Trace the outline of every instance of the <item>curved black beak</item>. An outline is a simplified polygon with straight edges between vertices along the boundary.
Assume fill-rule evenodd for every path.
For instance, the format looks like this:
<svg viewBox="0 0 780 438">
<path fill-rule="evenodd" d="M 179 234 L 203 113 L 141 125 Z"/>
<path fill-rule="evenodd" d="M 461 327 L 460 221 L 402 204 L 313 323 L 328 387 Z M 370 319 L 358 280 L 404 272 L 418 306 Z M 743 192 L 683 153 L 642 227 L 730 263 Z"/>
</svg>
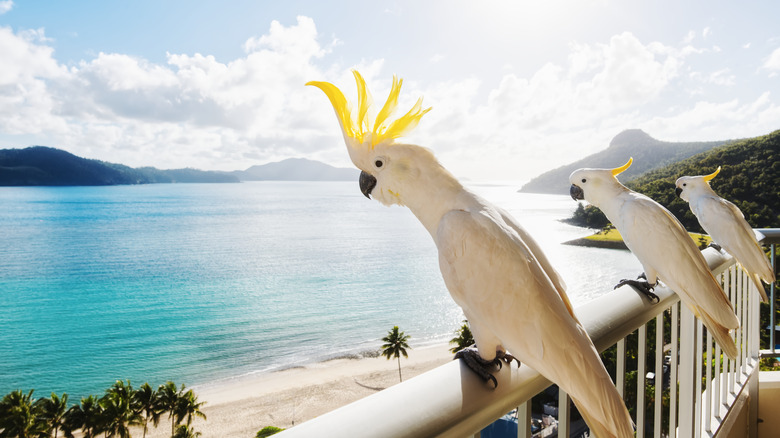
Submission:
<svg viewBox="0 0 780 438">
<path fill-rule="evenodd" d="M 579 186 L 572 184 L 570 188 L 570 194 L 573 200 L 577 201 L 578 200 L 584 200 L 584 192 Z"/>
<path fill-rule="evenodd" d="M 678 188 L 675 189 L 675 192 L 678 197 L 680 196 L 683 190 L 684 189 L 682 189 L 678 187 Z"/>
<path fill-rule="evenodd" d="M 362 193 L 370 200 L 370 195 L 375 186 L 376 186 L 377 182 L 376 178 L 369 174 L 364 171 L 361 171 L 359 179 L 359 185 Z"/>
</svg>

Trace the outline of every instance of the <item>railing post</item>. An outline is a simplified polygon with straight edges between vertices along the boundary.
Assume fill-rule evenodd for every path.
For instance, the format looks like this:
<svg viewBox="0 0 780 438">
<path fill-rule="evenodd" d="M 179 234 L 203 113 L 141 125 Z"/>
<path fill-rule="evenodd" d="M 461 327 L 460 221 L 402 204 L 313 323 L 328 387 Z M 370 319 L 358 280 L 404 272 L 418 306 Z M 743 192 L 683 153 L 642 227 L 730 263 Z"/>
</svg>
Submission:
<svg viewBox="0 0 780 438">
<path fill-rule="evenodd" d="M 661 438 L 662 428 L 662 410 L 663 388 L 664 377 L 663 366 L 663 359 L 664 355 L 663 350 L 664 343 L 663 330 L 664 326 L 663 319 L 665 312 L 661 312 L 656 318 L 655 372 L 654 385 L 655 383 L 654 397 L 655 401 L 654 408 L 654 438 Z"/>
<path fill-rule="evenodd" d="M 695 344 L 694 352 L 695 356 L 694 365 L 694 375 L 693 388 L 695 397 L 694 398 L 694 436 L 697 437 L 702 435 L 702 412 L 701 408 L 702 404 L 702 392 L 701 388 L 702 376 L 702 344 L 703 324 L 701 320 L 696 319 Z"/>
<path fill-rule="evenodd" d="M 625 398 L 625 371 L 626 345 L 626 341 L 624 337 L 616 343 L 617 347 L 616 356 L 616 382 L 615 382 L 617 390 L 621 398 Z"/>
<path fill-rule="evenodd" d="M 774 355 L 775 351 L 775 324 L 776 326 L 775 317 L 775 295 L 776 287 L 774 281 L 770 286 L 770 304 L 769 308 L 770 318 L 770 328 L 769 326 L 770 334 L 770 344 L 769 348 Z M 775 250 L 775 245 L 773 242 L 770 246 L 770 256 L 771 264 L 773 272 L 777 273 Z"/>
<path fill-rule="evenodd" d="M 679 377 L 679 398 L 678 402 L 679 414 L 678 418 L 679 424 L 677 435 L 685 438 L 694 436 L 695 402 L 696 385 L 695 384 L 695 368 L 696 344 L 695 340 L 696 324 L 694 316 L 687 306 L 681 306 L 680 315 L 680 345 L 679 352 L 680 356 Z"/>
<path fill-rule="evenodd" d="M 678 384 L 677 386 L 678 378 L 679 354 L 678 342 L 679 324 L 679 310 L 682 304 L 678 302 L 672 305 L 671 322 L 670 377 L 670 405 L 669 414 L 670 418 L 669 423 L 669 438 L 675 438 L 677 435 L 677 428 Z"/>
<path fill-rule="evenodd" d="M 517 408 L 518 428 L 517 438 L 532 438 L 531 429 L 532 413 L 531 409 L 532 405 L 531 400 L 528 400 L 521 405 Z"/>
<path fill-rule="evenodd" d="M 644 438 L 645 428 L 645 393 L 646 371 L 646 348 L 647 338 L 646 333 L 648 325 L 644 324 L 638 330 L 637 374 L 636 388 L 637 392 L 636 409 L 636 438 Z"/>
<path fill-rule="evenodd" d="M 570 398 L 566 392 L 559 388 L 558 413 L 558 437 L 569 437 L 571 429 L 570 424 Z"/>
</svg>

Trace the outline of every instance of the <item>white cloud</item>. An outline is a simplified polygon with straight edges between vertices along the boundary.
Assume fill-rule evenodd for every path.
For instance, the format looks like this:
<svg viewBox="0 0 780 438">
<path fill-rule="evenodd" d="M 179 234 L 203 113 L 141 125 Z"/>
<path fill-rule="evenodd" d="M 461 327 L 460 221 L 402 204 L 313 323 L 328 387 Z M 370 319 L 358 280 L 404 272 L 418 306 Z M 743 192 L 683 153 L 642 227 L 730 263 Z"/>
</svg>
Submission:
<svg viewBox="0 0 780 438">
<path fill-rule="evenodd" d="M 780 70 L 780 48 L 776 48 L 765 60 L 763 66 L 764 69 L 770 70 L 770 76 L 776 76 Z"/>
<path fill-rule="evenodd" d="M 16 36 L 10 28 L 0 27 L 0 59 L 3 59 L 3 66 L 0 70 L 0 132 L 15 134 L 37 133 L 42 129 L 60 132 L 65 127 L 65 123 L 53 114 L 56 110 L 56 103 L 51 94 L 48 82 L 60 80 L 68 71 L 52 58 L 53 48 L 36 44 L 34 39 L 42 39 L 43 31 L 28 32 Z"/>
<path fill-rule="evenodd" d="M 696 81 L 711 84 L 722 86 L 734 86 L 736 82 L 736 76 L 731 73 L 729 69 L 722 69 L 708 74 L 704 74 L 700 72 L 693 72 L 689 74 L 690 78 Z"/>
<path fill-rule="evenodd" d="M 12 0 L 2 0 L 4 1 L 0 1 L 0 15 L 4 14 L 8 12 L 13 8 L 14 4 Z"/>
<path fill-rule="evenodd" d="M 267 33 L 247 39 L 243 56 L 222 63 L 209 54 L 167 54 L 167 62 L 162 64 L 120 53 L 101 53 L 70 68 L 56 63 L 50 41 L 42 30 L 18 32 L 0 26 L 0 59 L 9 60 L 0 71 L 0 134 L 5 135 L 32 135 L 41 143 L 63 148 L 79 155 L 140 166 L 235 169 L 292 156 L 303 156 L 345 166 L 349 163 L 330 103 L 317 89 L 302 86 L 309 80 L 328 80 L 340 86 L 350 100 L 355 98 L 351 67 L 360 70 L 378 101 L 389 92 L 392 75 L 382 59 L 366 59 L 353 66 L 343 66 L 325 56 L 339 46 L 335 36 L 324 46 L 312 18 L 300 17 L 290 26 L 272 22 Z M 430 147 L 455 174 L 475 178 L 526 179 L 604 148 L 612 137 L 624 129 L 640 127 L 661 139 L 701 140 L 756 135 L 775 129 L 780 110 L 768 92 L 752 100 L 701 98 L 690 102 L 686 88 L 698 87 L 706 97 L 706 87 L 735 88 L 736 76 L 728 67 L 712 72 L 691 67 L 693 59 L 712 50 L 693 47 L 690 42 L 673 45 L 642 41 L 627 31 L 601 43 L 571 43 L 564 63 L 545 63 L 526 75 L 507 69 L 497 82 L 485 83 L 481 78 L 449 76 L 427 84 L 406 78 L 399 106 L 408 109 L 421 94 L 433 109 L 407 140 Z M 780 48 L 765 60 L 765 69 L 780 71 Z"/>
</svg>

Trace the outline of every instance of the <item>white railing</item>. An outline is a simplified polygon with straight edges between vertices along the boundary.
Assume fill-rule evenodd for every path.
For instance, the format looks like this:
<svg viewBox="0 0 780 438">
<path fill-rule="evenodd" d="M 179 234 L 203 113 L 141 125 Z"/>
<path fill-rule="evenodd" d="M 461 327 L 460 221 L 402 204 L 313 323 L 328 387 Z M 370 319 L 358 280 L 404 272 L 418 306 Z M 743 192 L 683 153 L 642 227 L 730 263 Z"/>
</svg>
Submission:
<svg viewBox="0 0 780 438">
<path fill-rule="evenodd" d="M 663 406 L 663 397 L 656 397 L 648 417 L 645 409 L 634 409 L 638 437 L 712 437 L 729 428 L 733 417 L 728 415 L 735 407 L 748 409 L 751 419 L 757 418 L 756 396 L 747 405 L 747 387 L 756 391 L 759 347 L 759 316 L 758 297 L 755 288 L 730 257 L 708 247 L 703 253 L 710 267 L 730 297 L 742 326 L 733 334 L 741 355 L 735 360 L 728 360 L 688 309 L 671 290 L 663 286 L 655 288 L 661 302 L 653 304 L 628 287 L 621 287 L 577 308 L 576 313 L 600 352 L 617 344 L 616 385 L 621 394 L 626 394 L 626 337 L 637 332 L 637 365 L 636 400 L 627 400 L 628 407 L 645 406 L 647 327 L 648 321 L 655 320 L 654 371 L 654 394 L 663 393 L 665 378 L 670 378 L 668 406 Z M 519 419 L 518 437 L 530 437 L 530 399 L 551 384 L 528 366 L 505 367 L 497 373 L 498 388 L 493 390 L 457 360 L 421 375 L 282 432 L 278 437 L 463 437 L 478 436 L 481 429 L 517 407 Z M 568 397 L 560 393 L 558 436 L 569 436 L 570 430 Z M 668 369 L 664 372 L 664 350 L 669 353 Z M 664 333 L 664 325 L 670 325 L 670 333 Z"/>
</svg>

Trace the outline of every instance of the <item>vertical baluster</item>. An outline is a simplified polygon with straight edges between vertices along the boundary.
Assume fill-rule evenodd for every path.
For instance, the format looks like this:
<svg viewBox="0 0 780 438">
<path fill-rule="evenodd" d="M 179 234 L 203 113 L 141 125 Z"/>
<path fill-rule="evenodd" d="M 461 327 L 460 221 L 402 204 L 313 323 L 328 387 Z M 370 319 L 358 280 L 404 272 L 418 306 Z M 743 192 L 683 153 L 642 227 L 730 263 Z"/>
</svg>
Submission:
<svg viewBox="0 0 780 438">
<path fill-rule="evenodd" d="M 624 338 L 617 342 L 616 363 L 616 387 L 621 398 L 625 398 L 625 374 L 626 342 L 625 338 Z"/>
<path fill-rule="evenodd" d="M 712 384 L 712 368 L 714 360 L 712 353 L 712 334 L 707 330 L 706 342 L 704 347 L 706 356 L 705 357 L 705 363 L 706 369 L 705 378 L 706 384 L 704 406 L 705 406 L 704 429 L 705 433 L 709 433 L 712 429 L 711 420 L 712 416 L 713 394 L 717 389 Z"/>
<path fill-rule="evenodd" d="M 679 349 L 679 311 L 681 304 L 679 301 L 672 305 L 671 324 L 671 330 L 670 369 L 670 397 L 669 420 L 669 438 L 675 438 L 677 435 L 677 426 L 678 386 L 678 371 Z"/>
<path fill-rule="evenodd" d="M 531 429 L 531 422 L 532 418 L 531 407 L 531 400 L 528 400 L 517 408 L 518 425 L 517 438 L 532 438 Z"/>
<path fill-rule="evenodd" d="M 720 419 L 720 408 L 722 389 L 723 380 L 720 375 L 725 371 L 722 367 L 721 347 L 716 341 L 714 344 L 714 352 L 713 359 L 714 363 L 713 367 L 714 377 L 714 381 L 712 387 L 712 391 L 713 417 Z M 717 278 L 718 281 L 725 291 L 723 274 L 719 274 Z"/>
<path fill-rule="evenodd" d="M 722 405 L 726 405 L 728 401 L 728 394 L 730 386 L 730 366 L 731 362 L 726 355 L 722 358 L 723 362 L 723 372 L 721 386 L 722 384 L 721 403 Z M 727 296 L 731 296 L 731 280 L 730 269 L 726 269 L 723 274 L 724 277 L 723 284 L 724 291 L 726 292 Z"/>
<path fill-rule="evenodd" d="M 702 370 L 703 366 L 702 361 L 703 354 L 702 341 L 703 325 L 700 319 L 696 320 L 695 342 L 694 355 L 695 353 L 694 386 L 694 436 L 698 437 L 702 435 L 702 392 L 701 388 L 702 378 Z"/>
<path fill-rule="evenodd" d="M 769 334 L 770 344 L 769 348 L 773 355 L 775 352 L 775 328 L 776 324 L 775 319 L 776 304 L 775 299 L 775 292 L 776 290 L 775 283 L 770 284 L 770 304 L 769 308 L 770 320 Z M 773 242 L 770 246 L 770 260 L 773 272 L 777 272 L 775 252 L 775 245 Z"/>
<path fill-rule="evenodd" d="M 737 361 L 729 359 L 729 372 L 728 393 L 736 395 L 735 388 L 736 369 Z M 736 307 L 736 273 L 735 268 L 733 265 L 729 268 L 730 288 L 730 296 L 732 304 Z M 734 332 L 735 343 L 738 335 L 738 330 Z M 728 403 L 727 399 L 725 403 Z"/>
<path fill-rule="evenodd" d="M 637 394 L 636 423 L 637 429 L 636 434 L 636 438 L 643 438 L 645 430 L 645 394 L 646 372 L 646 351 L 647 335 L 646 337 L 647 327 L 644 323 L 638 330 L 638 342 L 637 365 Z"/>
<path fill-rule="evenodd" d="M 740 321 L 740 329 L 739 352 L 738 359 L 739 363 L 738 372 L 739 377 L 738 381 L 741 385 L 745 383 L 744 379 L 746 374 L 746 359 L 747 355 L 746 340 L 746 335 L 748 330 L 747 323 L 747 308 L 746 304 L 747 292 L 747 288 L 745 282 L 745 275 L 740 266 L 737 266 L 738 296 L 739 296 L 740 310 L 738 314 Z"/>
<path fill-rule="evenodd" d="M 656 334 L 655 357 L 655 377 L 654 381 L 655 385 L 654 424 L 654 438 L 661 438 L 662 430 L 662 410 L 663 388 L 664 377 L 663 366 L 664 350 L 663 352 L 664 342 L 664 326 L 663 319 L 665 311 L 656 316 Z"/>
<path fill-rule="evenodd" d="M 569 437 L 571 429 L 570 426 L 570 398 L 566 392 L 559 388 L 558 413 L 558 437 Z"/>
<path fill-rule="evenodd" d="M 695 401 L 696 385 L 695 379 L 696 353 L 696 324 L 694 316 L 687 306 L 681 306 L 680 313 L 680 345 L 679 352 L 680 356 L 679 375 L 679 399 L 678 401 L 679 413 L 678 419 L 679 423 L 679 436 L 685 438 L 694 436 L 695 430 L 694 422 L 695 418 L 694 410 L 696 409 Z"/>
</svg>

